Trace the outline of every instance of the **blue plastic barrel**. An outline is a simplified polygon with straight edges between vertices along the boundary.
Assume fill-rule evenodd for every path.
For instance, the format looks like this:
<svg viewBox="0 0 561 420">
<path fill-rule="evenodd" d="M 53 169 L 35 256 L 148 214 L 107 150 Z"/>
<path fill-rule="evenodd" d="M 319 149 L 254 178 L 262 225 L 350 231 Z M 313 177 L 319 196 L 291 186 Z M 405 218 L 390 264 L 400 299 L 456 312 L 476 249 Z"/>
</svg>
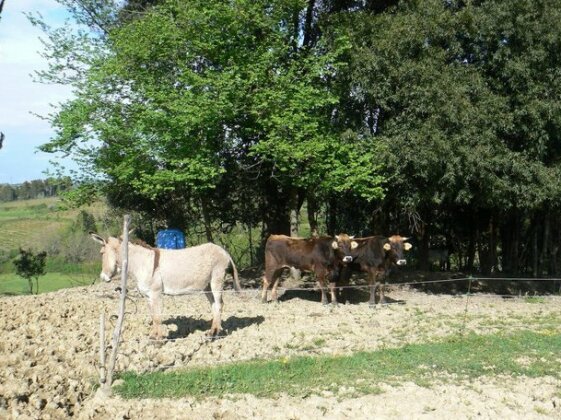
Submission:
<svg viewBox="0 0 561 420">
<path fill-rule="evenodd" d="M 177 229 L 166 229 L 158 232 L 156 238 L 156 245 L 158 248 L 171 249 L 178 249 L 185 248 L 185 235 L 181 230 Z"/>
</svg>

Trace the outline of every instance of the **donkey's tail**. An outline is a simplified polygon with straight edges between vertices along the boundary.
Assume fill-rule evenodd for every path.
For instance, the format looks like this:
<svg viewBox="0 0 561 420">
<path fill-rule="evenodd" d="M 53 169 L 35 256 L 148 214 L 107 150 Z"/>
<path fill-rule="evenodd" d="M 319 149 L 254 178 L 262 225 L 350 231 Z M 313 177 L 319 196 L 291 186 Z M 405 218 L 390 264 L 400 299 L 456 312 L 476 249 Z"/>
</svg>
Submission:
<svg viewBox="0 0 561 420">
<path fill-rule="evenodd" d="M 233 281 L 235 291 L 239 294 L 242 290 L 239 280 L 238 272 L 235 264 L 230 255 L 229 258 L 232 269 L 234 282 Z"/>
</svg>

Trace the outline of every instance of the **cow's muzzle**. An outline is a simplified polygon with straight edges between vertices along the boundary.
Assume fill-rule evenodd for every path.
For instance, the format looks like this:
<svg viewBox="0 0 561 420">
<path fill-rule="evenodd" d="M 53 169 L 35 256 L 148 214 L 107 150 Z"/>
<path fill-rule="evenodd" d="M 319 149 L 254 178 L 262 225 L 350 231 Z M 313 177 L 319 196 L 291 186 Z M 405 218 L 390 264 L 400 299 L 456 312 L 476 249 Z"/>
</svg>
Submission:
<svg viewBox="0 0 561 420">
<path fill-rule="evenodd" d="M 401 260 L 397 260 L 396 263 L 398 266 L 402 266 L 407 264 L 407 261 L 404 259 L 399 259 Z"/>
<path fill-rule="evenodd" d="M 349 263 L 353 261 L 353 257 L 351 256 L 347 256 L 343 257 L 342 261 L 346 263 Z"/>
</svg>

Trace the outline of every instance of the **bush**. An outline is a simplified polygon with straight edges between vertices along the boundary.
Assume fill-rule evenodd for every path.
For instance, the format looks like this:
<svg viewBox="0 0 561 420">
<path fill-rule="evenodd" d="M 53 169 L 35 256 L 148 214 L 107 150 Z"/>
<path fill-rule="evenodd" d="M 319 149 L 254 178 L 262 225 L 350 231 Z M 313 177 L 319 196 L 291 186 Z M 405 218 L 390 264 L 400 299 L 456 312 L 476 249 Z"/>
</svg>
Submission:
<svg viewBox="0 0 561 420">
<path fill-rule="evenodd" d="M 38 294 L 39 290 L 38 281 L 39 277 L 45 274 L 45 265 L 47 253 L 43 251 L 35 254 L 30 250 L 25 250 L 20 247 L 19 254 L 13 261 L 13 263 L 16 268 L 16 274 L 22 277 L 28 281 L 30 289 L 30 293 L 33 294 L 33 278 L 36 282 L 36 293 Z"/>
</svg>

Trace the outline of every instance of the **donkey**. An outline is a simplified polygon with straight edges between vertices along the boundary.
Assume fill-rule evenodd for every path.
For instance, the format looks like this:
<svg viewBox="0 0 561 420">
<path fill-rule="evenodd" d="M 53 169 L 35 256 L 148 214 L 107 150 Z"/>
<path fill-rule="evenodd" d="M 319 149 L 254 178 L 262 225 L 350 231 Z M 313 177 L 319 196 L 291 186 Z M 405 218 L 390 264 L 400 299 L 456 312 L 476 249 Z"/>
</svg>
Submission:
<svg viewBox="0 0 561 420">
<path fill-rule="evenodd" d="M 235 290 L 239 293 L 241 289 L 236 268 L 229 253 L 219 246 L 212 243 L 181 249 L 163 249 L 153 248 L 146 245 L 138 245 L 129 242 L 128 251 L 128 274 L 137 281 L 137 287 L 141 294 L 147 297 L 152 319 L 152 329 L 149 337 L 156 339 L 162 339 L 163 335 L 161 327 L 162 315 L 162 295 L 179 295 L 186 294 L 196 291 L 204 291 L 210 302 L 213 316 L 211 327 L 207 335 L 213 337 L 218 335 L 221 331 L 221 317 L 223 302 L 222 296 L 225 274 L 228 267 L 232 266 L 234 285 Z M 107 240 L 94 233 L 90 233 L 91 238 L 101 244 L 102 264 L 101 279 L 108 282 L 118 273 L 122 261 L 121 250 L 121 240 L 111 236 Z"/>
</svg>

